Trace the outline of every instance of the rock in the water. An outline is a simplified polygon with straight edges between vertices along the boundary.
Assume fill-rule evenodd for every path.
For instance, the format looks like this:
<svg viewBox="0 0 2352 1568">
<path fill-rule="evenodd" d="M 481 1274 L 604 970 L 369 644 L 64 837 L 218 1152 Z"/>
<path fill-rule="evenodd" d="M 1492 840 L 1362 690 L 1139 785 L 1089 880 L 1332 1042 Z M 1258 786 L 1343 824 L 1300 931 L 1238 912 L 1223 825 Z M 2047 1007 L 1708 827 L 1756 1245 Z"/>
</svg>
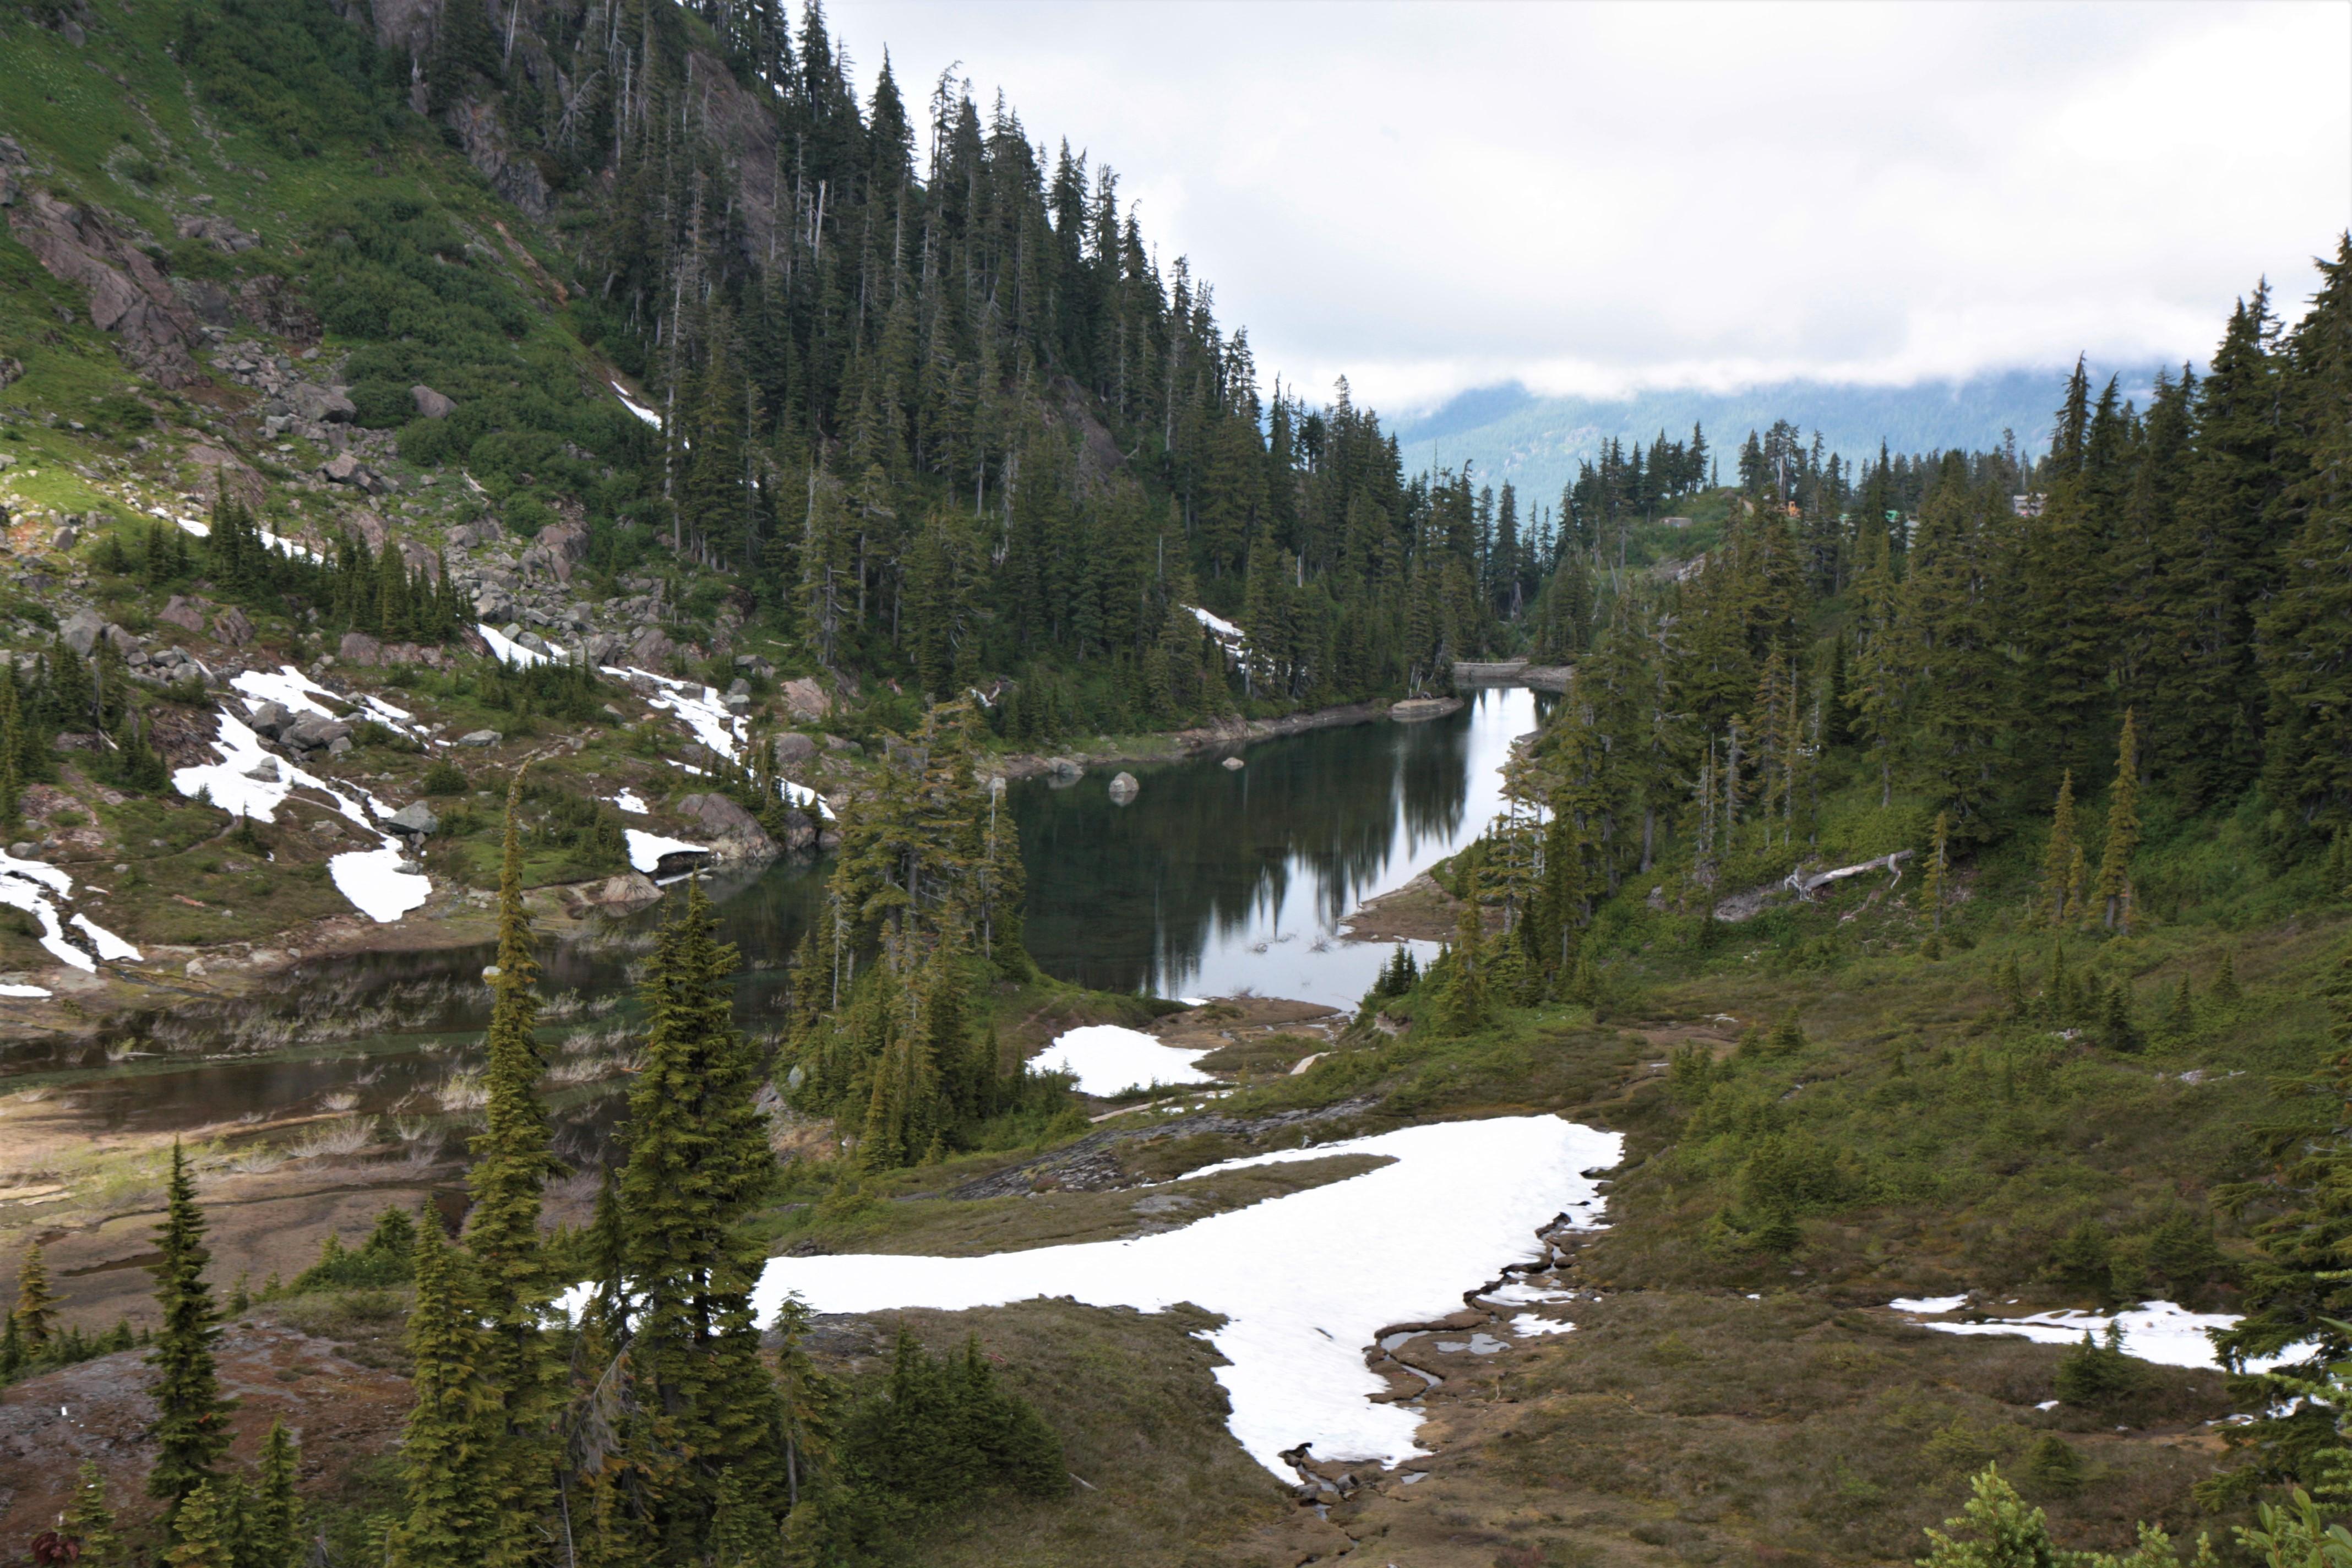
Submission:
<svg viewBox="0 0 2352 1568">
<path fill-rule="evenodd" d="M 625 912 L 657 900 L 661 895 L 659 888 L 646 874 L 631 871 L 592 882 L 561 889 L 561 895 L 575 917 L 597 912 L 613 913 Z"/>
<path fill-rule="evenodd" d="M 1223 760 L 1222 766 L 1228 771 L 1240 771 L 1246 765 L 1240 756 L 1229 756 Z"/>
<path fill-rule="evenodd" d="M 417 800 L 384 819 L 384 826 L 404 836 L 423 837 L 437 832 L 440 825 L 438 818 L 425 802 Z"/>
<path fill-rule="evenodd" d="M 488 747 L 497 745 L 502 738 L 500 732 L 486 729 L 470 732 L 458 738 L 455 743 L 461 746 L 475 747 Z"/>
<path fill-rule="evenodd" d="M 779 852 L 773 840 L 755 817 L 731 798 L 716 793 L 698 793 L 682 797 L 677 804 L 679 811 L 695 822 L 710 842 L 713 858 L 720 862 L 771 859 Z"/>
<path fill-rule="evenodd" d="M 1132 773 L 1122 771 L 1109 783 L 1108 791 L 1110 798 L 1117 804 L 1124 805 L 1131 802 L 1139 793 L 1139 784 Z"/>
<path fill-rule="evenodd" d="M 1055 780 L 1065 782 L 1075 782 L 1084 775 L 1085 768 L 1076 759 L 1066 756 L 1058 756 L 1047 760 L 1045 766 L 1050 775 Z"/>
</svg>

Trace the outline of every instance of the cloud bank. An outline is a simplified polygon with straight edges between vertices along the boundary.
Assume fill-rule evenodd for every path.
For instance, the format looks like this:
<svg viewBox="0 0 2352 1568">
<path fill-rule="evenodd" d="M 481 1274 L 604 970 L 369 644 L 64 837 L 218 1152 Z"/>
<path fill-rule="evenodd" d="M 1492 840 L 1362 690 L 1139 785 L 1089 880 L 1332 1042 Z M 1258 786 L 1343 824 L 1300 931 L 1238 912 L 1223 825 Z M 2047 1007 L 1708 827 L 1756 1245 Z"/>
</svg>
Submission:
<svg viewBox="0 0 2352 1568">
<path fill-rule="evenodd" d="M 2310 261 L 2352 217 L 2352 9 L 2339 5 L 1675 5 L 1127 4 L 858 0 L 831 13 L 868 89 L 886 46 L 911 105 L 953 64 L 985 106 L 1001 86 L 1035 142 L 1077 147 L 1117 167 L 1164 260 L 1182 252 L 1216 288 L 1221 319 L 1250 328 L 1261 367 L 1320 392 L 1339 374 L 1382 408 L 1425 406 L 1462 388 L 1517 380 L 1539 392 L 1612 395 L 1655 386 L 1732 387 L 1799 377 L 1885 384 L 2092 355 L 2123 363 L 2202 357 L 2233 299 L 2268 273 L 2291 313 L 2311 285 Z"/>
</svg>

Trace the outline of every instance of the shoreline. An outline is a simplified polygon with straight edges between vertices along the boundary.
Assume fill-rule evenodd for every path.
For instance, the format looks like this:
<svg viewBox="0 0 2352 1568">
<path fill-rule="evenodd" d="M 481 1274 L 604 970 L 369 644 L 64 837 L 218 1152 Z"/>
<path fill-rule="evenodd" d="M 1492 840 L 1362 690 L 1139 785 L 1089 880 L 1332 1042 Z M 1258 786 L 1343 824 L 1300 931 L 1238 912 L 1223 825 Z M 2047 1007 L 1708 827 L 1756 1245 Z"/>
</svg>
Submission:
<svg viewBox="0 0 2352 1568">
<path fill-rule="evenodd" d="M 219 943 L 150 947 L 142 962 L 105 961 L 92 973 L 59 965 L 21 976 L 51 991 L 48 998 L 0 1000 L 0 1059 L 23 1047 L 87 1043 L 131 1016 L 241 998 L 261 983 L 304 963 L 350 959 L 370 954 L 451 952 L 495 941 L 494 895 L 488 889 L 437 886 L 428 901 L 393 922 L 377 924 L 357 910 L 341 911 L 259 937 Z M 1046 776 L 1065 759 L 1085 770 L 1184 762 L 1311 731 L 1382 721 L 1416 722 L 1458 712 L 1468 700 L 1458 693 L 1438 698 L 1363 701 L 1255 720 L 1229 719 L 1213 724 L 1109 740 L 1108 750 L 1011 753 L 981 760 L 982 768 L 1009 780 Z M 639 873 L 621 872 L 612 877 L 543 885 L 525 890 L 533 926 L 541 937 L 560 942 L 583 933 L 601 917 L 634 912 L 656 900 L 659 889 Z M 1457 669 L 1457 686 L 1475 689 L 1533 683 L 1519 677 L 1550 673 L 1519 667 L 1481 667 L 1470 673 Z M 1412 885 L 1366 901 L 1345 923 L 1349 941 L 1395 940 L 1384 927 L 1367 932 L 1360 917 L 1411 889 Z"/>
</svg>

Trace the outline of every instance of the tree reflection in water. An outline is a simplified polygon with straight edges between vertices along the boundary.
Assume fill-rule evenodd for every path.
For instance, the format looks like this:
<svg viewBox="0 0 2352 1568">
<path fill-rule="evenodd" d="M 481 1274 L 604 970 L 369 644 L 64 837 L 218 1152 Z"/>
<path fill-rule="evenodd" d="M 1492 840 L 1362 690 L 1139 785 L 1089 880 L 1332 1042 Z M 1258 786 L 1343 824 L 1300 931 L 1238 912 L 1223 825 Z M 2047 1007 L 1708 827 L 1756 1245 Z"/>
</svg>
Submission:
<svg viewBox="0 0 2352 1568">
<path fill-rule="evenodd" d="M 1481 833 L 1501 805 L 1499 768 L 1513 739 L 1538 723 L 1538 697 L 1521 689 L 1475 692 L 1465 710 L 1440 721 L 1320 731 L 1250 748 L 1245 769 L 1231 773 L 1208 761 L 1144 772 L 1139 797 L 1121 808 L 1095 775 L 1062 789 L 1028 780 L 1011 792 L 1029 876 L 1028 944 L 1042 966 L 1056 976 L 1103 989 L 1150 989 L 1162 994 L 1230 994 L 1242 988 L 1352 1006 L 1387 954 L 1386 946 L 1340 942 L 1337 925 L 1365 898 L 1398 886 Z"/>
</svg>

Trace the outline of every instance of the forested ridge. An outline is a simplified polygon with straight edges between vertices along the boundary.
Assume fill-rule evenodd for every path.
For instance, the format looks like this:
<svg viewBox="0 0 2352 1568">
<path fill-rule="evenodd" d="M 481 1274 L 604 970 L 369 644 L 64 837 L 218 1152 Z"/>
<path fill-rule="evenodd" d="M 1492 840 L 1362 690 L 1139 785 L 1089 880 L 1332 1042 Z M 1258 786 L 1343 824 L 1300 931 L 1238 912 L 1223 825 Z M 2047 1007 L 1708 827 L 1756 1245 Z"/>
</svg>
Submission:
<svg viewBox="0 0 2352 1568">
<path fill-rule="evenodd" d="M 0 598 L 24 647 L 0 680 L 0 817 L 76 829 L 86 807 L 142 942 L 216 941 L 277 886 L 328 879 L 317 833 L 177 800 L 170 773 L 215 702 L 194 659 L 160 662 L 131 630 L 395 698 L 308 759 L 443 809 L 410 847 L 456 898 L 496 870 L 498 931 L 460 1225 L 400 1207 L 283 1288 L 220 1289 L 191 1154 L 160 1191 L 152 1519 L 121 1524 L 188 1568 L 280 1568 L 296 1561 L 775 1564 L 909 1561 L 981 1522 L 1076 1517 L 1077 1405 L 1017 1397 L 1082 1357 L 999 1368 L 978 1334 L 944 1357 L 908 1329 L 848 1376 L 798 1301 L 754 1311 L 770 1255 L 1108 1193 L 956 1196 L 1123 1113 L 1026 1068 L 1013 1028 L 1166 1006 L 1058 986 L 1023 950 L 1024 868 L 992 751 L 1448 690 L 1455 660 L 1525 657 L 1573 673 L 1506 773 L 1509 812 L 1439 872 L 1458 923 L 1436 953 L 1400 952 L 1360 1010 L 1219 1102 L 1239 1125 L 1312 1111 L 1366 1127 L 1524 1109 L 1631 1129 L 1578 1352 L 1644 1298 L 1779 1313 L 1810 1283 L 1822 1316 L 1955 1286 L 2117 1306 L 2152 1293 L 2242 1313 L 2232 1363 L 2305 1342 L 2305 1373 L 2352 1351 L 2341 1255 L 2352 1186 L 2352 989 L 2237 964 L 2240 931 L 2330 927 L 2352 885 L 2352 236 L 2290 327 L 2262 285 L 2231 312 L 2208 364 L 2159 376 L 2144 405 L 2083 369 L 2053 387 L 2049 446 L 1846 457 L 1795 426 L 1609 439 L 1553 498 L 1458 468 L 1415 471 L 1373 411 L 1270 376 L 1186 260 L 1160 257 L 1112 170 L 950 72 L 928 87 L 852 68 L 820 8 L 661 0 L 171 0 L 168 58 L 258 232 L 206 227 L 191 133 L 0 161 L 0 193 L 99 206 L 98 168 L 156 234 L 117 247 L 243 321 L 197 346 L 340 376 L 348 429 L 155 366 L 87 330 L 89 301 L 1 245 L 0 368 L 16 365 L 2 438 L 105 491 L 47 552 L 93 621 L 78 652 L 22 560 Z M 2116 1521 L 2323 1474 L 2334 1417 L 2250 1381 L 2197 1405 L 2085 1347 L 2048 1405 L 2028 1375 L 1967 1407 L 1869 1395 L 1832 1467 L 1774 1433 L 1720 1468 L 1805 1471 L 1801 1502 L 1743 1493 L 1742 1531 L 1861 1562 L 1894 1553 L 1865 1520 L 2037 1435 L 2035 1497 L 2096 1493 Z M 836 852 L 756 1030 L 699 882 L 648 945 L 624 1041 L 628 1105 L 594 1208 L 556 1225 L 558 1069 L 541 1025 L 582 998 L 541 996 L 525 884 L 625 882 L 625 809 L 669 832 Z M 403 1447 L 348 1489 L 298 1498 L 292 1435 L 233 1459 L 215 1346 L 226 1320 L 364 1290 L 406 1310 Z M 457 657 L 497 599 L 478 570 L 507 543 L 540 557 L 539 645 L 632 650 L 526 668 Z M 131 1348 L 132 1331 L 67 1327 L 37 1246 L 0 1341 L 0 1377 L 42 1375 Z M 2262 1410 L 2192 1481 L 2106 1438 L 2118 1413 Z M 1654 1456 L 1574 1470 L 1619 1435 L 1574 1415 L 1559 1470 L 1650 1518 L 1678 1479 Z M 56 1532 L 106 1563 L 119 1528 L 94 1478 Z M 118 48 L 114 18 L 53 4 L 22 23 Z M 1667 1328 L 1635 1358 L 1662 1388 L 1703 1358 Z M 1854 1346 L 1791 1383 L 1806 1397 L 1896 1352 Z M 1192 1157 L 1163 1148 L 1116 1171 L 1116 1185 L 1171 1180 Z M 1491 1450 L 1535 1468 L 1544 1436 L 1532 1418 Z M 379 489 L 325 475 L 329 452 L 377 463 Z M 245 857 L 168 882 L 176 855 Z M 567 623 L 571 601 L 637 609 Z M 2326 1005 L 2326 1052 L 2295 1031 Z"/>
<path fill-rule="evenodd" d="M 580 407 L 493 366 L 516 355 L 482 334 L 509 305 L 468 294 L 457 234 L 416 203 L 363 199 L 321 216 L 310 286 L 328 330 L 361 342 L 347 368 L 362 422 L 400 427 L 404 457 L 466 465 L 513 527 L 577 497 L 596 533 L 590 560 L 615 574 L 671 553 L 725 575 L 818 663 L 913 679 L 935 697 L 1011 676 L 1010 725 L 1022 734 L 1169 723 L 1243 703 L 1318 704 L 1427 689 L 1454 658 L 1503 648 L 1551 570 L 1561 531 L 1458 474 L 1407 477 L 1394 441 L 1340 384 L 1326 404 L 1262 378 L 1245 331 L 1219 323 L 1213 288 L 1181 258 L 1161 264 L 1108 165 L 1035 142 L 1002 95 L 985 110 L 951 72 L 912 104 L 885 58 L 862 104 L 818 5 L 792 24 L 774 5 L 622 4 L 547 7 L 504 32 L 469 3 L 380 42 L 295 6 L 198 0 L 185 13 L 186 52 L 215 99 L 282 121 L 291 140 L 395 135 L 413 104 L 501 161 L 497 184 L 543 218 L 568 274 L 568 317 L 585 343 L 642 385 L 661 430 L 642 429 L 593 387 Z M 1253 652 L 1232 681 L 1194 607 L 1239 622 Z M 456 414 L 416 416 L 409 385 L 457 386 Z M 323 118 L 294 111 L 322 94 L 288 56 L 337 78 Z"/>
</svg>

